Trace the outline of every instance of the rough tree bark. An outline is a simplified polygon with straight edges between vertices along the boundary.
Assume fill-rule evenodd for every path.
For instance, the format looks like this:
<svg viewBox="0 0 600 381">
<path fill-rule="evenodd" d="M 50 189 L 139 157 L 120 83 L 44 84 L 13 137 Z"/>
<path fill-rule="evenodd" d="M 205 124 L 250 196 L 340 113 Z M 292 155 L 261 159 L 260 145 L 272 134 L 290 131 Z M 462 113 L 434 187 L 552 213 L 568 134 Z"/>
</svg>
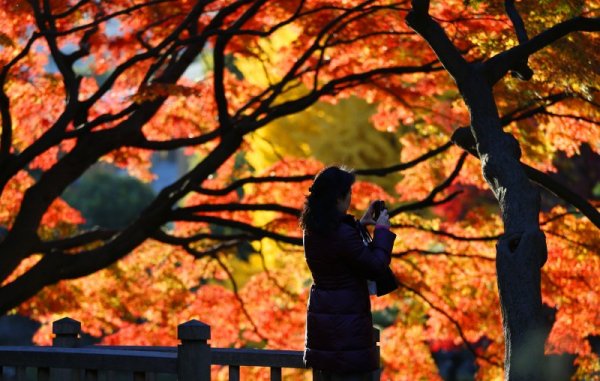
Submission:
<svg viewBox="0 0 600 381">
<path fill-rule="evenodd" d="M 429 16 L 429 1 L 412 0 L 412 9 L 406 17 L 407 24 L 426 40 L 456 83 L 470 113 L 470 140 L 475 142 L 475 154 L 480 157 L 483 175 L 499 203 L 505 232 L 497 243 L 496 265 L 505 340 L 505 378 L 511 381 L 530 380 L 545 380 L 544 367 L 545 361 L 544 346 L 552 325 L 553 315 L 542 305 L 541 292 L 541 268 L 547 260 L 546 240 L 539 223 L 540 203 L 539 189 L 531 183 L 520 161 L 521 152 L 517 140 L 511 135 L 503 131 L 493 92 L 493 85 L 511 70 L 516 77 L 523 79 L 532 78 L 527 63 L 528 56 L 570 32 L 578 30 L 587 31 L 599 30 L 599 20 L 580 17 L 561 23 L 528 41 L 524 32 L 523 24 L 511 1 L 506 2 L 508 12 L 517 32 L 521 45 L 506 51 L 484 62 L 470 63 L 464 59 L 439 25 Z M 461 139 L 455 136 L 453 140 L 460 145 Z M 466 143 L 462 148 L 473 149 Z"/>
</svg>

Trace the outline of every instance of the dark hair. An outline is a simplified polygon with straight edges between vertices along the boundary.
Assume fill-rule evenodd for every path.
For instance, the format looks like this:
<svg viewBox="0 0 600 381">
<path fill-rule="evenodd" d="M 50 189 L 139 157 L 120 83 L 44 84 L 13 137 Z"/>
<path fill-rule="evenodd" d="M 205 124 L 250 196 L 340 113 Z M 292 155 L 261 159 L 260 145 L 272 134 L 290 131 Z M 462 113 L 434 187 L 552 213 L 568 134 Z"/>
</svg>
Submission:
<svg viewBox="0 0 600 381">
<path fill-rule="evenodd" d="M 346 196 L 351 190 L 352 185 L 355 181 L 355 176 L 353 172 L 342 167 L 334 166 L 329 166 L 320 171 L 315 177 L 312 185 L 309 189 L 310 193 L 307 197 L 304 206 L 300 219 L 300 225 L 302 229 L 310 233 L 319 233 L 326 234 L 336 229 L 341 221 L 341 217 L 340 213 L 337 209 L 337 200 Z"/>
</svg>

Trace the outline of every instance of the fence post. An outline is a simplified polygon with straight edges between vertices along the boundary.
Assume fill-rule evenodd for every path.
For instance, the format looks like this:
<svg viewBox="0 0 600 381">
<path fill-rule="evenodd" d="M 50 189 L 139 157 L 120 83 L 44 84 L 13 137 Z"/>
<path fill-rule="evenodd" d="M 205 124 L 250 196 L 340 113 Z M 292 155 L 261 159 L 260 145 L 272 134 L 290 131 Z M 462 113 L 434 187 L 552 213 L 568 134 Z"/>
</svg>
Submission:
<svg viewBox="0 0 600 381">
<path fill-rule="evenodd" d="M 73 348 L 79 346 L 79 335 L 81 331 L 81 324 L 79 321 L 66 317 L 59 320 L 53 322 L 52 327 L 52 331 L 54 335 L 53 341 L 52 345 L 57 347 Z"/>
<path fill-rule="evenodd" d="M 375 371 L 372 374 L 372 381 L 379 381 L 381 376 L 381 357 L 380 336 L 380 330 L 374 327 L 373 328 L 373 340 L 375 347 L 376 345 L 377 356 L 379 360 L 379 368 Z"/>
<path fill-rule="evenodd" d="M 79 321 L 66 317 L 52 323 L 52 331 L 54 335 L 52 345 L 56 347 L 71 348 L 79 347 L 79 336 L 81 332 L 81 324 Z M 80 375 L 78 370 L 68 369 L 50 369 L 48 375 L 49 381 L 80 380 Z"/>
<path fill-rule="evenodd" d="M 208 341 L 210 338 L 210 326 L 194 319 L 178 326 L 178 339 L 182 342 L 178 347 L 178 356 L 177 360 L 178 372 L 178 381 L 210 381 L 211 375 L 211 350 Z"/>
</svg>

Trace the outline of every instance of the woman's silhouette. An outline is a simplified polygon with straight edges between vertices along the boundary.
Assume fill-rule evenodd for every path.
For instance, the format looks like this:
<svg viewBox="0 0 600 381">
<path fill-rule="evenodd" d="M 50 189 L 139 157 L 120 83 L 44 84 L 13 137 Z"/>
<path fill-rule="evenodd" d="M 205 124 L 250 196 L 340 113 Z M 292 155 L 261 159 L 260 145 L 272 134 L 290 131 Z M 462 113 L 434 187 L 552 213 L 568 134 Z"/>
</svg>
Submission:
<svg viewBox="0 0 600 381">
<path fill-rule="evenodd" d="M 320 374 L 323 380 L 372 380 L 373 374 L 379 367 L 378 351 L 373 339 L 373 325 L 370 304 L 368 280 L 376 281 L 378 295 L 386 294 L 397 288 L 396 280 L 389 267 L 395 234 L 389 231 L 390 224 L 387 210 L 383 210 L 375 221 L 373 214 L 375 201 L 371 204 L 361 220 L 357 221 L 347 213 L 351 198 L 351 188 L 355 180 L 353 173 L 337 166 L 331 166 L 322 170 L 315 178 L 305 203 L 301 219 L 305 256 L 313 278 L 308 305 L 304 359 L 307 365 Z M 372 241 L 364 225 L 376 225 Z"/>
</svg>

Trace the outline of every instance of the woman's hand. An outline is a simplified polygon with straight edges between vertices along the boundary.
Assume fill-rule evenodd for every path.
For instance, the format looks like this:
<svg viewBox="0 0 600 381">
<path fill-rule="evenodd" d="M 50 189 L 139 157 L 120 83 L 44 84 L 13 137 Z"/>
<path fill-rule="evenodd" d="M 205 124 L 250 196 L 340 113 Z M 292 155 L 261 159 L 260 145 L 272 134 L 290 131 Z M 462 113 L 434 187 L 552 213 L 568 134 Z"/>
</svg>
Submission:
<svg viewBox="0 0 600 381">
<path fill-rule="evenodd" d="M 377 201 L 378 200 L 373 200 L 370 204 L 367 210 L 361 218 L 360 221 L 361 224 L 366 226 L 367 225 L 373 225 L 377 224 L 377 221 L 373 218 L 374 206 L 374 205 Z"/>
<path fill-rule="evenodd" d="M 387 209 L 383 209 L 380 214 L 380 215 L 377 220 L 376 223 L 377 226 L 382 226 L 389 229 L 391 226 L 391 224 L 389 220 L 389 217 Z"/>
</svg>

